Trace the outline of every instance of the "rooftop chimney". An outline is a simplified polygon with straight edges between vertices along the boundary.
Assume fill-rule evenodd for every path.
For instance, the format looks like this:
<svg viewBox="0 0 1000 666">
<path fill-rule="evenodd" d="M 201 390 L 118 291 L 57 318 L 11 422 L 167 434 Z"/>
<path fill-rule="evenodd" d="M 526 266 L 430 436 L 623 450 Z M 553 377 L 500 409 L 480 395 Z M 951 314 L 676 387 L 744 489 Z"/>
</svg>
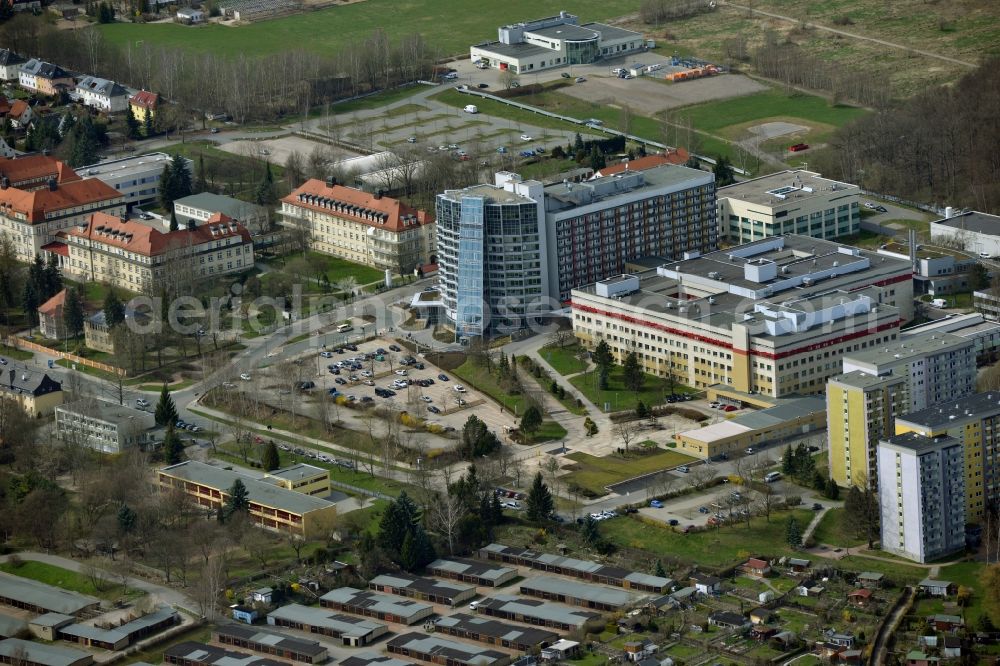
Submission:
<svg viewBox="0 0 1000 666">
<path fill-rule="evenodd" d="M 336 177 L 332 176 L 331 176 L 326 179 L 326 184 L 328 187 L 332 187 L 337 185 L 337 181 Z"/>
<path fill-rule="evenodd" d="M 4 190 L 8 189 L 10 182 L 8 177 L 4 176 L 0 179 L 0 190 Z"/>
<path fill-rule="evenodd" d="M 48 181 L 48 189 L 51 191 L 56 191 L 58 187 L 58 184 L 56 179 L 51 177 Z"/>
<path fill-rule="evenodd" d="M 375 192 L 374 196 L 375 200 L 379 200 L 382 198 L 383 194 L 383 190 L 380 189 Z"/>
</svg>

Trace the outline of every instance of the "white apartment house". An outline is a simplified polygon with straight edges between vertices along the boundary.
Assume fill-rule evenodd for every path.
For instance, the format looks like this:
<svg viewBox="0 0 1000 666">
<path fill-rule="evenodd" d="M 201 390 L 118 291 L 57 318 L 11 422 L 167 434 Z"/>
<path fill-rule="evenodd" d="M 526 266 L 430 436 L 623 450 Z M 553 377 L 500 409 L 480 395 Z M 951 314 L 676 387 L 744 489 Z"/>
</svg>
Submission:
<svg viewBox="0 0 1000 666">
<path fill-rule="evenodd" d="M 826 239 L 830 239 L 859 233 L 861 219 L 859 203 L 860 188 L 855 185 L 823 178 L 818 173 L 801 170 L 789 170 L 719 188 L 717 193 L 720 236 L 734 243 L 747 243 L 769 237 L 790 234 Z"/>
<path fill-rule="evenodd" d="M 78 279 L 105 282 L 136 292 L 169 286 L 175 282 L 240 272 L 251 268 L 254 263 L 253 245 L 249 232 L 240 224 L 220 214 L 193 229 L 184 228 L 165 233 L 137 221 L 127 220 L 96 212 L 86 222 L 60 234 L 68 250 L 68 260 L 64 266 L 64 274 Z"/>
<path fill-rule="evenodd" d="M 118 454 L 132 448 L 143 447 L 153 441 L 150 432 L 156 425 L 153 413 L 132 408 L 107 401 L 89 398 L 56 407 L 55 414 L 56 431 L 63 442 L 72 445 L 84 446 L 103 453 Z"/>
<path fill-rule="evenodd" d="M 559 15 L 498 27 L 498 40 L 478 44 L 470 47 L 470 58 L 482 66 L 520 74 L 569 65 L 586 64 L 644 50 L 647 44 L 641 33 L 600 23 L 580 24 L 577 16 L 561 11 Z"/>
<path fill-rule="evenodd" d="M 966 500 L 963 444 L 952 436 L 929 437 L 915 432 L 908 432 L 882 441 L 878 447 L 879 498 L 881 511 L 881 548 L 887 552 L 922 563 L 965 549 Z"/>
<path fill-rule="evenodd" d="M 159 182 L 164 169 L 172 160 L 172 156 L 159 152 L 129 157 L 107 160 L 91 165 L 80 167 L 79 171 L 87 176 L 100 180 L 121 193 L 127 205 L 141 205 L 157 202 L 159 195 Z M 191 160 L 187 160 L 189 171 L 192 164 Z"/>
<path fill-rule="evenodd" d="M 117 113 L 127 111 L 129 104 L 129 92 L 122 86 L 112 81 L 92 76 L 87 76 L 80 80 L 75 89 L 74 95 L 83 104 L 107 113 Z"/>
<path fill-rule="evenodd" d="M 313 250 L 351 261 L 400 274 L 410 274 L 417 266 L 435 262 L 436 228 L 434 216 L 408 206 L 399 200 L 340 185 L 333 179 L 326 181 L 311 179 L 282 199 L 281 206 L 282 225 L 296 233 L 306 234 Z"/>
<path fill-rule="evenodd" d="M 0 49 L 0 79 L 7 81 L 18 81 L 21 66 L 28 60 L 10 49 Z"/>
</svg>

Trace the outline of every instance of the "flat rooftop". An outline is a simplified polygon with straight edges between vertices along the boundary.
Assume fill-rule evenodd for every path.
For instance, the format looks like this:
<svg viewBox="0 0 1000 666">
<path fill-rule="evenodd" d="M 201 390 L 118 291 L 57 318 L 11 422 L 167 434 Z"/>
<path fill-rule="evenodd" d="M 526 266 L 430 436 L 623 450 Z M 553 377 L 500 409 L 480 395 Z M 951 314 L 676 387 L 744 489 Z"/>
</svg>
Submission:
<svg viewBox="0 0 1000 666">
<path fill-rule="evenodd" d="M 370 584 L 396 587 L 415 590 L 426 594 L 430 594 L 442 597 L 452 598 L 475 590 L 474 586 L 448 581 L 441 581 L 430 578 L 419 577 L 401 573 L 379 575 L 371 580 Z"/>
<path fill-rule="evenodd" d="M 591 29 L 600 33 L 602 41 L 607 41 L 630 38 L 642 38 L 642 33 L 598 22 L 587 22 L 580 27 Z"/>
<path fill-rule="evenodd" d="M 871 389 L 887 384 L 898 383 L 905 380 L 901 377 L 895 376 L 891 374 L 885 375 L 876 375 L 858 370 L 831 377 L 829 381 L 864 390 Z"/>
<path fill-rule="evenodd" d="M 900 435 L 895 435 L 891 437 L 883 443 L 887 443 L 894 447 L 911 451 L 918 455 L 935 449 L 944 446 L 960 445 L 959 440 L 950 436 L 928 437 L 918 433 L 912 432 L 908 432 Z"/>
<path fill-rule="evenodd" d="M 623 607 L 633 602 L 638 597 L 623 589 L 606 587 L 592 583 L 545 576 L 539 576 L 524 581 L 520 583 L 521 594 L 531 594 L 538 592 L 548 595 L 561 595 L 581 600 L 595 602 L 612 606 Z"/>
<path fill-rule="evenodd" d="M 486 608 L 560 623 L 571 626 L 581 626 L 591 619 L 600 617 L 600 613 L 575 608 L 563 604 L 534 599 L 526 599 L 515 595 L 505 594 L 496 594 L 479 602 L 479 608 Z"/>
<path fill-rule="evenodd" d="M 977 233 L 992 235 L 1000 235 L 1000 216 L 973 211 L 960 213 L 951 217 L 934 221 L 932 224 L 940 225 Z"/>
<path fill-rule="evenodd" d="M 896 417 L 898 421 L 935 429 L 952 424 L 956 425 L 988 415 L 1000 413 L 1000 390 L 973 394 L 960 399 L 939 403 L 925 409 Z"/>
<path fill-rule="evenodd" d="M 239 624 L 228 624 L 217 627 L 217 633 L 264 645 L 288 649 L 300 654 L 315 656 L 327 653 L 327 648 L 317 641 L 285 635 L 278 633 L 260 630 L 256 628 Z"/>
<path fill-rule="evenodd" d="M 60 632 L 71 636 L 111 643 L 117 642 L 153 626 L 177 617 L 177 612 L 170 608 L 160 607 L 152 612 L 119 626 L 109 629 L 105 629 L 87 624 L 71 624 L 61 628 Z"/>
<path fill-rule="evenodd" d="M 137 409 L 111 401 L 89 398 L 79 400 L 57 406 L 58 410 L 93 418 L 107 422 L 119 424 L 126 423 L 131 419 L 140 429 L 149 429 L 156 426 L 155 417 L 152 412 Z"/>
<path fill-rule="evenodd" d="M 502 56 L 513 58 L 527 58 L 544 54 L 552 54 L 557 52 L 550 49 L 526 43 L 507 44 L 497 41 L 492 41 L 475 45 L 476 48 Z"/>
<path fill-rule="evenodd" d="M 268 472 L 267 475 L 273 477 L 291 481 L 323 475 L 329 475 L 328 470 L 304 463 L 299 463 L 288 467 Z"/>
<path fill-rule="evenodd" d="M 593 40 L 601 37 L 601 33 L 594 29 L 584 27 L 568 23 L 537 29 L 531 29 L 524 31 L 528 34 L 535 35 L 546 38 L 573 41 Z"/>
<path fill-rule="evenodd" d="M 493 563 L 455 558 L 437 560 L 428 565 L 428 569 L 437 569 L 454 573 L 479 577 L 485 579 L 499 579 L 511 573 L 516 573 L 516 569 L 500 566 Z"/>
<path fill-rule="evenodd" d="M 161 473 L 225 492 L 231 488 L 235 480 L 240 479 L 246 487 L 250 500 L 255 503 L 301 515 L 313 511 L 329 508 L 332 504 L 322 499 L 293 491 L 232 470 L 224 469 L 196 461 L 186 461 L 178 464 L 160 469 Z"/>
<path fill-rule="evenodd" d="M 756 411 L 751 411 L 733 418 L 730 422 L 755 430 L 779 427 L 783 424 L 802 417 L 808 415 L 826 411 L 827 405 L 824 397 L 808 397 L 789 399 L 780 403 L 776 406 Z"/>
<path fill-rule="evenodd" d="M 781 207 L 792 203 L 847 194 L 859 194 L 859 186 L 821 177 L 819 173 L 802 170 L 787 170 L 720 188 L 717 192 L 717 199 L 734 199 L 753 204 L 771 207 Z"/>
<path fill-rule="evenodd" d="M 578 183 L 570 182 L 559 182 L 545 187 L 546 203 L 546 212 L 557 213 L 612 200 L 618 197 L 634 197 L 637 192 L 665 190 L 678 191 L 700 186 L 712 181 L 706 172 L 678 165 L 668 164 L 647 169 L 632 171 L 624 171 Z"/>
<path fill-rule="evenodd" d="M 87 663 L 93 662 L 92 654 L 78 650 L 50 644 L 12 638 L 0 641 L 0 658 L 6 663 L 22 664 L 26 662 L 48 666 L 70 666 L 82 660 Z"/>
<path fill-rule="evenodd" d="M 921 335 L 915 335 L 899 340 L 844 355 L 844 362 L 875 367 L 883 367 L 905 362 L 910 359 L 971 347 L 973 343 L 969 339 L 949 333 L 934 332 Z"/>
<path fill-rule="evenodd" d="M 391 657 L 371 652 L 359 652 L 339 662 L 339 666 L 415 666 L 410 662 L 404 661 Z"/>
<path fill-rule="evenodd" d="M 937 259 L 947 257 L 951 257 L 959 261 L 966 260 L 973 261 L 967 254 L 957 250 L 937 249 L 930 249 L 918 245 L 919 249 L 915 252 L 918 259 Z M 879 249 L 881 251 L 890 252 L 908 257 L 910 252 L 909 244 L 895 241 L 881 245 Z"/>
<path fill-rule="evenodd" d="M 310 607 L 297 604 L 287 604 L 276 609 L 268 614 L 268 616 L 304 624 L 314 627 L 322 627 L 332 630 L 349 637 L 363 637 L 374 632 L 387 627 L 383 624 L 372 620 L 343 615 L 329 609 L 318 607 Z"/>
<path fill-rule="evenodd" d="M 50 612 L 61 613 L 67 615 L 74 615 L 86 608 L 99 605 L 100 600 L 96 598 L 52 586 L 26 578 L 0 573 L 0 596 L 28 605 L 36 606 Z"/>
<path fill-rule="evenodd" d="M 136 156 L 117 159 L 106 160 L 90 165 L 77 168 L 76 171 L 82 176 L 100 177 L 109 179 L 147 172 L 151 169 L 162 169 L 165 163 L 171 160 L 171 156 L 161 152 L 155 152 Z"/>
<path fill-rule="evenodd" d="M 485 616 L 473 615 L 465 613 L 456 613 L 452 615 L 438 618 L 434 624 L 439 627 L 447 627 L 481 637 L 489 637 L 505 641 L 516 642 L 522 644 L 534 644 L 553 643 L 559 639 L 558 634 L 543 628 L 515 626 L 503 620 L 499 620 Z"/>
<path fill-rule="evenodd" d="M 431 605 L 406 599 L 401 599 L 380 593 L 348 587 L 343 587 L 330 591 L 322 596 L 320 600 L 354 606 L 369 611 L 381 613 L 387 613 L 401 617 L 408 617 L 424 611 L 433 610 Z"/>
<path fill-rule="evenodd" d="M 487 666 L 496 662 L 509 660 L 510 656 L 502 652 L 490 648 L 462 643 L 435 635 L 412 632 L 397 636 L 388 641 L 387 646 L 404 649 L 422 654 L 444 659 L 450 664 L 457 661 L 478 666 Z"/>
<path fill-rule="evenodd" d="M 252 654 L 243 653 L 204 643 L 186 641 L 169 647 L 164 650 L 164 657 L 168 656 L 183 663 L 211 664 L 221 666 L 287 666 L 286 662 Z M 163 663 L 167 663 L 166 657 Z"/>
<path fill-rule="evenodd" d="M 460 201 L 462 197 L 483 197 L 487 202 L 498 203 L 535 203 L 533 199 L 491 184 L 481 183 L 466 188 L 453 190 L 446 190 L 442 196 L 447 199 L 455 201 Z M 474 99 L 469 103 L 475 103 Z"/>
</svg>

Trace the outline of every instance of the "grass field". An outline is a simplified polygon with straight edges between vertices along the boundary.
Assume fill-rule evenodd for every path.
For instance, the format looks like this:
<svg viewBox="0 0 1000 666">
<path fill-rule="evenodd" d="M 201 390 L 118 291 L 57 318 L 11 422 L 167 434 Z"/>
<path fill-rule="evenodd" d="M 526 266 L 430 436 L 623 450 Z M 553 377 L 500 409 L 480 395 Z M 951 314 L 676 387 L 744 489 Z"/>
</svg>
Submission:
<svg viewBox="0 0 1000 666">
<path fill-rule="evenodd" d="M 821 543 L 843 547 L 852 547 L 859 546 L 865 543 L 865 539 L 858 537 L 845 509 L 841 508 L 835 508 L 828 511 L 823 517 L 814 532 L 813 536 L 817 543 Z"/>
<path fill-rule="evenodd" d="M 883 573 L 894 585 L 914 584 L 927 576 L 928 569 L 902 564 L 881 561 L 859 556 L 851 555 L 838 560 L 838 566 L 845 570 L 860 572 L 869 571 Z M 883 553 L 874 553 L 874 554 L 882 557 Z"/>
<path fill-rule="evenodd" d="M 587 362 L 578 358 L 583 350 L 579 345 L 571 345 L 564 347 L 558 347 L 554 346 L 542 348 L 539 352 L 542 358 L 560 374 L 564 376 L 583 372 L 587 367 Z"/>
<path fill-rule="evenodd" d="M 762 517 L 752 519 L 750 529 L 743 523 L 705 531 L 686 534 L 631 518 L 623 518 L 601 522 L 599 530 L 604 536 L 614 543 L 655 553 L 667 553 L 682 560 L 705 567 L 723 567 L 744 560 L 750 555 L 773 557 L 794 554 L 785 542 L 788 517 L 793 514 L 800 525 L 807 525 L 813 513 L 804 509 L 791 512 L 773 513 L 769 523 Z"/>
<path fill-rule="evenodd" d="M 524 413 L 525 405 L 525 397 L 521 395 L 511 395 L 502 390 L 494 377 L 487 368 L 470 359 L 453 369 L 453 373 L 466 383 L 489 396 L 500 403 L 508 410 L 519 415 Z"/>
<path fill-rule="evenodd" d="M 615 366 L 609 374 L 607 390 L 597 389 L 597 369 L 571 378 L 570 382 L 600 409 L 604 411 L 604 404 L 608 402 L 611 411 L 617 411 L 634 409 L 640 399 L 647 406 L 663 404 L 670 391 L 670 384 L 666 379 L 652 376 L 647 374 L 641 391 L 637 393 L 625 388 L 624 379 L 624 369 L 620 366 Z M 691 389 L 675 382 L 674 393 L 691 392 Z"/>
<path fill-rule="evenodd" d="M 313 272 L 308 277 L 314 277 L 322 272 L 335 287 L 339 280 L 351 277 L 355 278 L 359 286 L 382 280 L 385 273 L 374 268 L 316 252 L 310 250 L 306 257 Z M 270 267 L 279 271 L 284 269 L 286 263 L 299 255 L 293 255 L 286 258 L 274 260 L 269 263 Z M 266 281 L 268 273 L 261 277 L 261 281 Z M 310 286 L 316 288 L 315 283 Z"/>
<path fill-rule="evenodd" d="M 662 451 L 648 455 L 632 455 L 624 459 L 616 455 L 597 457 L 581 452 L 572 453 L 566 456 L 574 461 L 580 468 L 563 477 L 564 481 L 590 490 L 598 495 L 606 494 L 605 486 L 644 474 L 692 462 L 694 458 L 672 451 Z"/>
<path fill-rule="evenodd" d="M 105 599 L 116 599 L 121 597 L 123 592 L 122 587 L 113 583 L 105 576 L 106 581 L 98 591 L 91 578 L 83 574 L 45 563 L 33 561 L 23 561 L 19 566 L 15 566 L 8 562 L 0 564 L 0 570 L 14 575 L 44 583 L 55 587 Z M 138 590 L 134 590 L 135 595 L 141 594 Z M 134 591 L 129 589 L 130 595 Z"/>
<path fill-rule="evenodd" d="M 10 359 L 22 361 L 30 359 L 33 357 L 33 353 L 29 351 L 18 349 L 4 345 L 0 345 L 0 356 Z"/>
<path fill-rule="evenodd" d="M 432 0 L 401 2 L 394 0 L 365 0 L 360 2 L 237 27 L 213 25 L 190 27 L 173 24 L 138 24 L 116 23 L 100 27 L 107 41 L 121 45 L 143 39 L 146 46 L 158 45 L 195 52 L 209 52 L 231 57 L 243 54 L 268 54 L 288 49 L 290 45 L 324 56 L 334 56 L 342 49 L 368 38 L 377 29 L 382 29 L 392 39 L 418 32 L 443 55 L 468 53 L 469 44 L 496 38 L 496 27 L 514 20 L 553 15 L 566 8 L 565 3 L 554 0 L 510 0 L 504 3 L 476 5 L 473 12 L 464 0 Z M 640 0 L 576 0 L 571 10 L 588 21 L 600 21 L 637 11 Z"/>
</svg>

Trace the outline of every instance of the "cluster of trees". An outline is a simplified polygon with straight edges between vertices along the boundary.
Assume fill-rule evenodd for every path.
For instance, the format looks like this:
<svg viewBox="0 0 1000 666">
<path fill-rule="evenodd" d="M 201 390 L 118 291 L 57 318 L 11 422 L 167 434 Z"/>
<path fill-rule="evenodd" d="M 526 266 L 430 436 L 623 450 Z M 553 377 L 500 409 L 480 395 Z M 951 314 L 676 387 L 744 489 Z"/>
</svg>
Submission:
<svg viewBox="0 0 1000 666">
<path fill-rule="evenodd" d="M 870 550 L 880 535 L 880 505 L 877 491 L 865 480 L 859 485 L 852 486 L 848 491 L 844 504 L 845 511 L 854 525 L 856 533 L 859 537 L 866 539 Z"/>
<path fill-rule="evenodd" d="M 0 26 L 0 43 L 20 53 L 28 53 L 71 69 L 114 80 L 135 88 L 158 91 L 177 106 L 168 105 L 160 110 L 168 116 L 178 113 L 201 117 L 205 111 L 225 112 L 241 123 L 251 119 L 273 119 L 335 100 L 430 77 L 434 63 L 440 56 L 439 50 L 416 33 L 392 39 L 379 28 L 366 39 L 354 40 L 338 54 L 327 58 L 305 50 L 290 50 L 271 55 L 241 55 L 229 58 L 209 53 L 196 54 L 167 46 L 136 45 L 130 40 L 121 46 L 108 43 L 100 30 L 60 31 L 43 18 L 21 13 Z"/>
<path fill-rule="evenodd" d="M 194 191 L 191 173 L 188 168 L 188 160 L 179 154 L 175 154 L 169 163 L 165 164 L 160 180 L 160 190 L 159 195 L 161 207 L 167 210 L 172 210 L 173 202 L 178 199 L 191 195 Z M 177 226 L 176 218 L 172 216 L 171 221 L 171 230 L 176 230 Z"/>
<path fill-rule="evenodd" d="M 838 130 L 831 139 L 832 156 L 818 165 L 825 174 L 859 184 L 870 190 L 892 193 L 908 200 L 945 204 L 994 213 L 1000 212 L 1000 166 L 997 162 L 995 146 L 1000 144 L 1000 127 L 994 111 L 1000 104 L 1000 59 L 994 57 L 954 83 L 936 87 L 851 122 Z"/>
<path fill-rule="evenodd" d="M 794 479 L 802 485 L 810 485 L 829 499 L 834 500 L 839 499 L 840 489 L 832 478 L 828 478 L 816 469 L 815 460 L 805 443 L 800 443 L 796 446 L 787 445 L 781 459 L 782 473 Z"/>
<path fill-rule="evenodd" d="M 380 522 L 377 543 L 385 555 L 405 570 L 411 572 L 421 569 L 436 558 L 436 551 L 422 523 L 423 513 L 404 490 L 399 497 L 388 506 Z"/>
<path fill-rule="evenodd" d="M 668 21 L 675 21 L 690 17 L 711 10 L 710 4 L 705 0 L 642 0 L 639 11 L 639 16 L 643 23 L 649 24 L 660 25 Z"/>
<path fill-rule="evenodd" d="M 475 415 L 470 415 L 463 427 L 459 452 L 463 459 L 472 460 L 493 454 L 501 448 L 501 442 L 495 433 L 487 427 L 485 423 Z"/>
<path fill-rule="evenodd" d="M 892 88 L 888 72 L 879 70 L 874 63 L 867 63 L 864 69 L 846 68 L 836 61 L 825 60 L 809 55 L 790 39 L 771 32 L 765 36 L 764 43 L 754 51 L 751 59 L 755 70 L 763 76 L 777 80 L 790 87 L 800 87 L 829 92 L 835 101 L 848 99 L 866 106 L 881 108 L 886 107 L 892 98 Z"/>
<path fill-rule="evenodd" d="M 35 259 L 29 268 L 27 278 L 24 282 L 21 302 L 26 317 L 30 326 L 38 326 L 39 318 L 37 308 L 62 290 L 62 278 L 54 255 L 50 255 L 49 262 L 43 261 L 40 255 L 36 255 Z"/>
</svg>

